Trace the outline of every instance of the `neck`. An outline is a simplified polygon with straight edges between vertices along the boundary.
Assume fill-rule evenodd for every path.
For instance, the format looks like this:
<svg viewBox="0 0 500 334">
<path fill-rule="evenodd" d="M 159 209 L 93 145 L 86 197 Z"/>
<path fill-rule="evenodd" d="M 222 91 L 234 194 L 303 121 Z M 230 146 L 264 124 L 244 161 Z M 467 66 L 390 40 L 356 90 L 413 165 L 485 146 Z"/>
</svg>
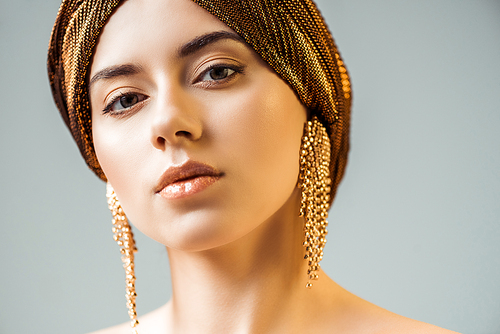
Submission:
<svg viewBox="0 0 500 334">
<path fill-rule="evenodd" d="M 253 332 L 267 332 L 286 311 L 292 305 L 298 305 L 293 299 L 300 299 L 308 291 L 305 287 L 307 280 L 307 264 L 304 259 L 303 238 L 303 218 L 298 217 L 298 196 L 293 196 L 274 216 L 261 224 L 254 230 L 240 239 L 214 249 L 197 252 L 187 252 L 168 249 L 171 269 L 173 297 L 170 306 L 174 332 L 205 333 L 216 332 L 231 333 L 251 330 Z"/>
</svg>

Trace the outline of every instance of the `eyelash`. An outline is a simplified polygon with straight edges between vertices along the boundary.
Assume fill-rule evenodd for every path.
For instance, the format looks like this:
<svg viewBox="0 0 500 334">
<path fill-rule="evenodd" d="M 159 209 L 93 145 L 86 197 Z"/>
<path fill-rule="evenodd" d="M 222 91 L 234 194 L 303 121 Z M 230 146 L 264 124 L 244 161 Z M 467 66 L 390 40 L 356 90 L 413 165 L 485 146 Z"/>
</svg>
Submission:
<svg viewBox="0 0 500 334">
<path fill-rule="evenodd" d="M 209 87 L 213 85 L 225 83 L 229 81 L 237 74 L 242 74 L 244 71 L 244 66 L 235 65 L 231 64 L 213 64 L 203 71 L 195 80 L 195 84 L 200 83 L 205 83 Z M 218 80 L 214 79 L 212 80 L 202 81 L 201 79 L 206 75 L 216 69 L 228 69 L 234 71 L 225 78 Z"/>
<path fill-rule="evenodd" d="M 120 116 L 124 115 L 125 111 L 129 111 L 135 107 L 140 103 L 146 100 L 147 96 L 146 95 L 132 92 L 124 93 L 123 92 L 113 98 L 105 107 L 102 112 L 102 114 L 109 114 L 115 116 Z M 122 110 L 112 110 L 113 107 L 118 101 L 124 97 L 135 97 L 133 96 L 137 96 L 139 97 L 139 101 L 130 107 L 121 109 Z"/>
<path fill-rule="evenodd" d="M 244 66 L 233 65 L 227 64 L 215 64 L 211 65 L 206 69 L 195 79 L 194 84 L 200 84 L 208 88 L 217 85 L 226 83 L 232 80 L 236 74 L 240 74 L 244 72 Z M 142 94 L 131 92 L 127 93 L 121 93 L 113 98 L 104 108 L 101 113 L 105 115 L 107 114 L 115 116 L 122 116 L 128 111 L 132 109 L 142 102 L 146 100 L 148 97 Z M 203 77 L 215 69 L 228 69 L 234 72 L 222 79 L 205 80 L 201 80 Z M 133 97 L 138 95 L 139 101 L 133 105 L 129 107 L 118 110 L 112 110 L 113 106 L 124 97 Z"/>
</svg>

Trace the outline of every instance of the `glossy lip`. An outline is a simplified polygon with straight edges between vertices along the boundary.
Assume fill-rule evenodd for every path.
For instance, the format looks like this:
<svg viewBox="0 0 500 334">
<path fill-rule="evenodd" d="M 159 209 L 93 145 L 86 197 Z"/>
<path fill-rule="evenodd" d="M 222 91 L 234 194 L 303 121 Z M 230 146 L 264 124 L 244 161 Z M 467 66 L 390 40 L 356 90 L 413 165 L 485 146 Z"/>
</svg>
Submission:
<svg viewBox="0 0 500 334">
<path fill-rule="evenodd" d="M 214 183 L 224 175 L 212 166 L 198 162 L 189 160 L 180 166 L 171 166 L 164 172 L 160 178 L 157 186 L 155 189 L 155 193 L 165 198 L 170 199 L 183 198 L 202 191 Z"/>
</svg>

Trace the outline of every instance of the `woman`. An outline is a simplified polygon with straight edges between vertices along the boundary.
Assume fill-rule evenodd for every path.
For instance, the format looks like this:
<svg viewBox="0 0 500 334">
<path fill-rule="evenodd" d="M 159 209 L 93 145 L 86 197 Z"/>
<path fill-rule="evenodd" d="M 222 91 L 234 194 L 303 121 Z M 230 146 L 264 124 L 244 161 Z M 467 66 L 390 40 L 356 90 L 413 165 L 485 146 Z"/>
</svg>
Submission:
<svg viewBox="0 0 500 334">
<path fill-rule="evenodd" d="M 89 167 L 102 179 L 108 182 L 108 197 L 113 216 L 115 239 L 120 245 L 126 272 L 127 302 L 133 329 L 141 333 L 305 333 L 445 333 L 449 331 L 396 315 L 369 303 L 342 289 L 318 267 L 325 241 L 327 211 L 343 174 L 347 153 L 351 90 L 346 69 L 321 17 L 311 1 L 235 1 L 173 0 L 79 1 L 63 1 L 53 32 L 49 54 L 49 73 L 55 100 Z M 142 232 L 166 246 L 169 255 L 172 277 L 172 299 L 163 307 L 138 319 L 135 310 L 134 242 L 126 217 Z M 98 333 L 127 333 L 127 323 Z"/>
</svg>

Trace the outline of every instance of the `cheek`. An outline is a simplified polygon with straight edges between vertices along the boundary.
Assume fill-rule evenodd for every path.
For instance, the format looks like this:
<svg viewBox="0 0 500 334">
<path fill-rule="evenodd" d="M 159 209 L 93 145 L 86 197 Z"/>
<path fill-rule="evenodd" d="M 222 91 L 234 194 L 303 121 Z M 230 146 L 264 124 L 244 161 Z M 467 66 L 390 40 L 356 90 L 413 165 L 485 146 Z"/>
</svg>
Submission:
<svg viewBox="0 0 500 334">
<path fill-rule="evenodd" d="M 260 205 L 276 206 L 288 199 L 296 184 L 299 171 L 299 153 L 304 124 L 307 118 L 307 112 L 290 87 L 274 73 L 270 72 L 260 84 L 253 84 L 251 90 L 247 87 L 230 99 L 231 106 L 226 105 L 224 110 L 230 110 L 231 114 L 217 117 L 224 120 L 224 130 L 221 125 L 220 133 L 226 136 L 217 142 L 225 144 L 219 149 L 226 151 L 231 161 L 240 167 L 236 169 L 239 174 L 238 179 L 245 183 L 245 188 L 250 189 L 248 193 L 239 196 L 247 196 L 249 201 L 260 201 Z M 266 201 L 261 200 L 266 197 Z"/>
<path fill-rule="evenodd" d="M 93 137 L 96 154 L 99 162 L 108 180 L 112 185 L 118 194 L 123 195 L 131 193 L 136 193 L 139 188 L 137 183 L 141 181 L 137 176 L 143 162 L 146 158 L 147 149 L 141 144 L 145 142 L 138 137 L 142 132 L 137 128 L 142 123 L 138 122 L 130 122 L 118 125 L 112 124 L 105 119 L 100 118 L 93 122 Z"/>
</svg>

